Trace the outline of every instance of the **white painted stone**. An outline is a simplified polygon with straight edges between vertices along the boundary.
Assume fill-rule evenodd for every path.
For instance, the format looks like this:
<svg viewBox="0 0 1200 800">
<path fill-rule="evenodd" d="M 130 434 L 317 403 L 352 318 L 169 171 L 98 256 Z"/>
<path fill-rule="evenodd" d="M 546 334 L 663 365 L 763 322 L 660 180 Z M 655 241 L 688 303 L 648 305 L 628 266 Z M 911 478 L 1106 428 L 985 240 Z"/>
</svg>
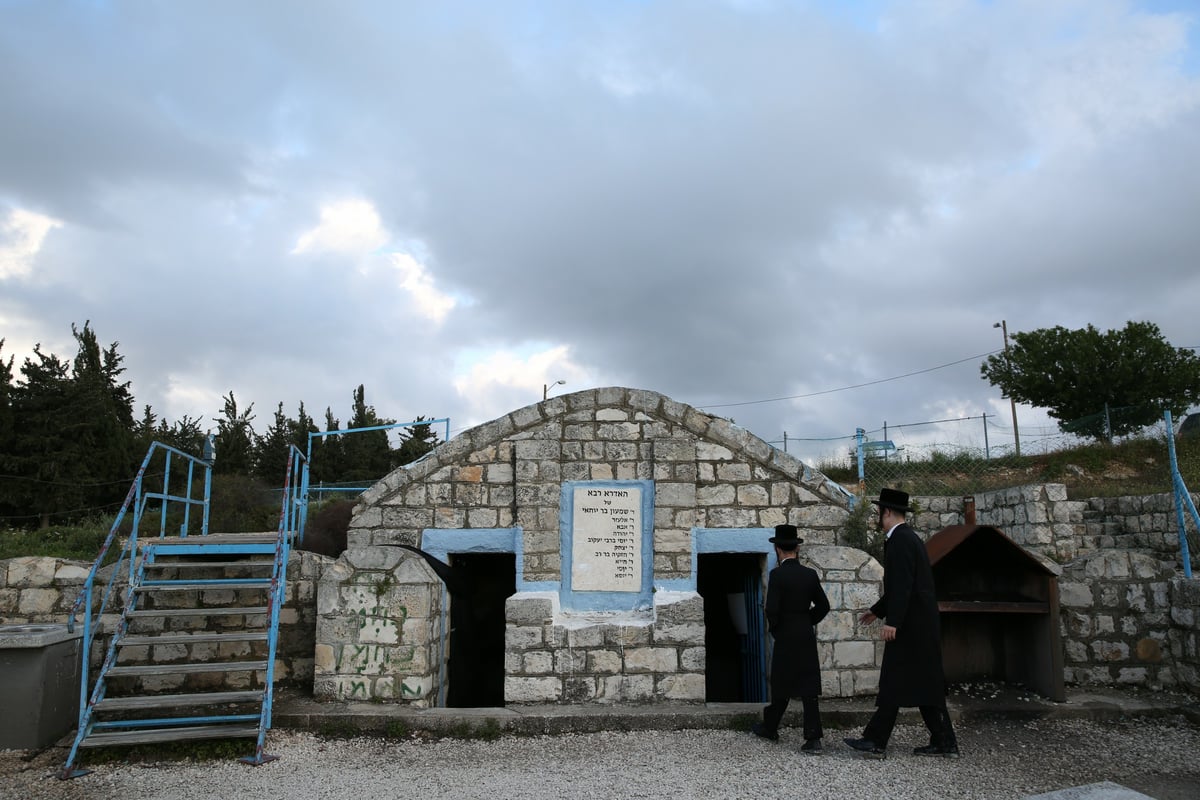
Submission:
<svg viewBox="0 0 1200 800">
<path fill-rule="evenodd" d="M 667 700 L 682 701 L 701 701 L 705 699 L 705 678 L 703 674 L 687 673 L 688 674 L 667 675 L 660 679 L 658 683 L 657 694 Z"/>
<path fill-rule="evenodd" d="M 874 665 L 875 650 L 873 642 L 861 641 L 834 642 L 833 648 L 834 654 L 833 659 L 835 667 L 858 667 Z"/>
<path fill-rule="evenodd" d="M 625 670 L 629 673 L 645 672 L 670 673 L 678 671 L 678 654 L 676 649 L 668 647 L 644 647 L 627 649 L 625 653 Z"/>
<path fill-rule="evenodd" d="M 504 682 L 504 697 L 506 703 L 527 703 L 554 702 L 560 700 L 562 693 L 562 680 L 555 677 L 529 677 L 507 676 Z"/>
</svg>

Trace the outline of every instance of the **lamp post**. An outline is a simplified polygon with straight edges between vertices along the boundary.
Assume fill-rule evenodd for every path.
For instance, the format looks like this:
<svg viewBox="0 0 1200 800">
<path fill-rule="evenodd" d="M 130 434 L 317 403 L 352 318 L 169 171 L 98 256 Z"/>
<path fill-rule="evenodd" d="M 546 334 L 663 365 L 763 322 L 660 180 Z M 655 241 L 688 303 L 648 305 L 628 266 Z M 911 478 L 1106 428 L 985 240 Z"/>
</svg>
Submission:
<svg viewBox="0 0 1200 800">
<path fill-rule="evenodd" d="M 565 385 L 566 381 L 561 379 L 549 384 L 544 384 L 543 389 L 543 402 L 548 398 L 548 391 L 551 386 L 560 385 Z"/>
<path fill-rule="evenodd" d="M 1011 395 L 1009 396 L 1014 434 L 1015 448 L 1015 456 L 1020 457 L 1020 444 L 1015 401 Z M 1002 329 L 1006 366 L 1011 378 L 1011 363 L 1009 351 L 1009 344 L 1007 331 L 1006 320 L 994 324 L 992 328 L 998 328 Z"/>
</svg>

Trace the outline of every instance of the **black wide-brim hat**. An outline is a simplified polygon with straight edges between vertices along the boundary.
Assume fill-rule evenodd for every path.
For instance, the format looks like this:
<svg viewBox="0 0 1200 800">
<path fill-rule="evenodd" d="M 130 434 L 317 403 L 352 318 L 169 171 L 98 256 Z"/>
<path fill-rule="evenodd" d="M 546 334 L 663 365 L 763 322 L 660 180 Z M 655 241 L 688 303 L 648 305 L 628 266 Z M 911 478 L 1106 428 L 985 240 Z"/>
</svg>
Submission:
<svg viewBox="0 0 1200 800">
<path fill-rule="evenodd" d="M 910 513 L 913 509 L 909 506 L 909 494 L 901 490 L 886 488 L 882 488 L 879 499 L 872 502 L 877 506 Z"/>
<path fill-rule="evenodd" d="M 798 530 L 796 526 L 788 524 L 775 525 L 775 536 L 769 538 L 769 542 L 776 544 L 789 545 L 797 545 L 803 543 L 804 540 L 798 537 Z"/>
</svg>

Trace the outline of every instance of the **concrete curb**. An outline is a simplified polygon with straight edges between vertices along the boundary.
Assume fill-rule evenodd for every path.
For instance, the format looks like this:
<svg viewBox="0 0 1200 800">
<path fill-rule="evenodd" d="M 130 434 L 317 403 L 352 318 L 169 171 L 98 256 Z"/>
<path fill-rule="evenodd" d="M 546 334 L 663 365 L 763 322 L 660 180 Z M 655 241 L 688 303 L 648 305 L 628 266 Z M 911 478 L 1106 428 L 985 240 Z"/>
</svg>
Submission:
<svg viewBox="0 0 1200 800">
<path fill-rule="evenodd" d="M 419 709 L 408 706 L 377 703 L 321 702 L 300 694 L 288 692 L 276 697 L 273 712 L 274 727 L 315 731 L 327 735 L 378 735 L 398 737 L 417 732 L 466 738 L 489 738 L 503 734 L 544 735 L 606 731 L 636 731 L 702 729 L 746 729 L 761 717 L 762 703 L 657 704 L 638 706 L 570 706 L 544 705 L 497 708 L 447 708 Z M 1107 689 L 1090 689 L 1069 693 L 1065 702 L 1055 703 L 1041 698 L 1012 694 L 984 699 L 951 697 L 947 705 L 956 725 L 990 719 L 1066 719 L 1115 720 L 1125 718 L 1183 716 L 1200 725 L 1200 702 L 1191 696 L 1144 693 L 1128 693 Z M 821 714 L 824 726 L 836 730 L 852 730 L 864 727 L 874 710 L 874 698 L 833 698 L 822 701 Z M 797 702 L 783 719 L 783 727 L 800 727 L 802 719 Z M 922 724 L 917 709 L 904 709 L 899 720 L 907 724 Z"/>
</svg>

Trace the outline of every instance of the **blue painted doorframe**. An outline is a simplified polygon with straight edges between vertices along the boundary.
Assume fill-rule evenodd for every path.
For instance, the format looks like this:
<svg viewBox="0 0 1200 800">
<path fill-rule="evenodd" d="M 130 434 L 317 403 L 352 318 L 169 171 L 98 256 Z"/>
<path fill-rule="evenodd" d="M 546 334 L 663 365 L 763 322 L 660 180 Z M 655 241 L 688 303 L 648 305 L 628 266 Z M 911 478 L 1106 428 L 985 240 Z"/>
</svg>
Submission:
<svg viewBox="0 0 1200 800">
<path fill-rule="evenodd" d="M 732 528 L 726 529 L 692 528 L 692 553 L 690 578 L 656 582 L 656 588 L 673 591 L 696 591 L 699 556 L 703 554 L 725 553 L 736 554 L 759 554 L 765 556 L 765 568 L 767 573 L 777 565 L 773 545 L 768 541 L 775 531 L 767 528 Z M 745 586 L 747 634 L 743 658 L 743 691 L 747 702 L 765 702 L 768 695 L 767 682 L 771 642 L 766 630 L 763 602 L 763 578 L 761 573 L 756 579 L 748 577 Z"/>
</svg>

